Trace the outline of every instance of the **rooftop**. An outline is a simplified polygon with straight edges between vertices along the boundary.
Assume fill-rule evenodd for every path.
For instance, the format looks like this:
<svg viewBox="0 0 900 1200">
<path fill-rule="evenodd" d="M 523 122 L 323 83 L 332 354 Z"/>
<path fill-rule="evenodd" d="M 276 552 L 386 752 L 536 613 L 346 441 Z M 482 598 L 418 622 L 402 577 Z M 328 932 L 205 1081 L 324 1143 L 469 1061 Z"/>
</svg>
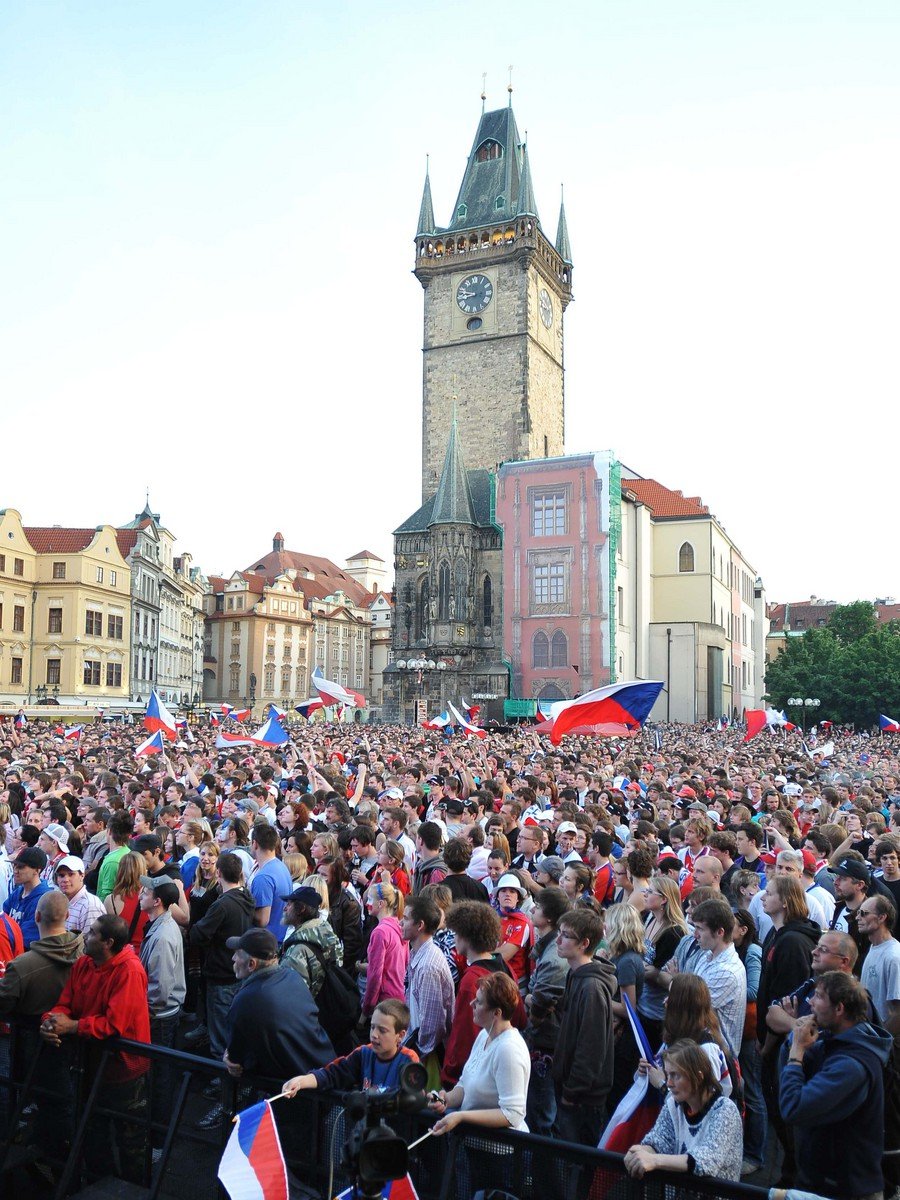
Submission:
<svg viewBox="0 0 900 1200">
<path fill-rule="evenodd" d="M 672 490 L 655 480 L 650 479 L 622 478 L 622 486 L 635 494 L 639 501 L 650 509 L 654 517 L 667 518 L 710 516 L 709 508 L 697 496 L 687 497 L 679 490 Z"/>
</svg>

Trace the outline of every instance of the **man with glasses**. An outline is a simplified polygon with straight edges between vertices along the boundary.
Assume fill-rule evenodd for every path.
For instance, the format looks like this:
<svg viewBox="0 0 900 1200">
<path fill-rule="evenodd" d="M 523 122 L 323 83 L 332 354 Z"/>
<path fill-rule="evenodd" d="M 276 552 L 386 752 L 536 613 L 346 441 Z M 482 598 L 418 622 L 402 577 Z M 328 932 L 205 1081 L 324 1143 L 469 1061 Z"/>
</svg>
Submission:
<svg viewBox="0 0 900 1200">
<path fill-rule="evenodd" d="M 511 865 L 515 869 L 528 872 L 531 877 L 535 876 L 539 868 L 539 863 L 542 857 L 544 838 L 539 828 L 535 825 L 527 825 L 520 831 L 517 843 L 517 848 L 519 852 L 513 860 Z"/>
</svg>

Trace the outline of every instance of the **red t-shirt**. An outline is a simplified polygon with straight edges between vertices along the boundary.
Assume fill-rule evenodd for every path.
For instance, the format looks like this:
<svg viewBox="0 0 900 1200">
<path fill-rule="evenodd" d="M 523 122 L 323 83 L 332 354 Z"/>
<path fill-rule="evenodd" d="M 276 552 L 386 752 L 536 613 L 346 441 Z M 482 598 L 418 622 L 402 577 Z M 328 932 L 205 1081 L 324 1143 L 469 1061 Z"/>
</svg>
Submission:
<svg viewBox="0 0 900 1200">
<path fill-rule="evenodd" d="M 529 963 L 529 954 L 533 941 L 533 926 L 530 918 L 516 909 L 510 913 L 500 913 L 502 930 L 501 945 L 511 943 L 519 948 L 511 959 L 506 960 L 511 974 L 517 985 L 527 978 Z"/>
</svg>

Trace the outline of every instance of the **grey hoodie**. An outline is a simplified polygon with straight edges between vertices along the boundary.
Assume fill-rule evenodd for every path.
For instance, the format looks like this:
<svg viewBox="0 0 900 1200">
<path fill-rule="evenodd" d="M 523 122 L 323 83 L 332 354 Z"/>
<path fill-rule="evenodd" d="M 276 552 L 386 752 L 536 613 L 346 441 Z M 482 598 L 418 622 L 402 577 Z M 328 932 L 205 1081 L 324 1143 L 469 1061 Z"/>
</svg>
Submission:
<svg viewBox="0 0 900 1200">
<path fill-rule="evenodd" d="M 33 940 L 28 950 L 10 962 L 0 983 L 0 1013 L 24 1017 L 38 1018 L 57 1003 L 73 964 L 83 953 L 83 938 L 81 933 L 66 933 Z"/>
</svg>

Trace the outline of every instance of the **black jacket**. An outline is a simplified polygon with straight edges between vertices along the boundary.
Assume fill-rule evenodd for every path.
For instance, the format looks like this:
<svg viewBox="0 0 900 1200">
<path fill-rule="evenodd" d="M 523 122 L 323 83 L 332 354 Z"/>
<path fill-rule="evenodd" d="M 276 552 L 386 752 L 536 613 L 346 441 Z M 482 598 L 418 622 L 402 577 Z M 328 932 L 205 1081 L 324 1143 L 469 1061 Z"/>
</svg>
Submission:
<svg viewBox="0 0 900 1200">
<path fill-rule="evenodd" d="M 612 1002 L 616 989 L 615 968 L 607 961 L 594 960 L 569 973 L 560 1007 L 561 1019 L 552 1072 L 557 1091 L 566 1102 L 596 1107 L 603 1107 L 613 1082 L 614 1048 Z"/>
<path fill-rule="evenodd" d="M 801 986 L 810 977 L 812 953 L 821 935 L 821 929 L 811 920 L 804 918 L 786 923 L 782 928 L 769 930 L 762 947 L 762 966 L 757 998 L 757 1034 L 759 1041 L 764 1041 L 767 1035 L 766 1014 L 772 1001 L 781 999 Z"/>
<path fill-rule="evenodd" d="M 240 1064 L 246 1072 L 280 1080 L 326 1066 L 335 1056 L 331 1043 L 319 1024 L 318 1010 L 309 988 L 297 972 L 290 968 L 275 967 L 255 970 L 243 983 L 233 1001 L 229 1012 L 227 1053 L 230 1060 Z"/>
<path fill-rule="evenodd" d="M 343 945 L 343 967 L 352 972 L 358 962 L 363 961 L 364 951 L 364 940 L 360 906 L 345 889 L 340 888 L 336 900 L 332 900 L 328 916 L 332 928 Z"/>
<path fill-rule="evenodd" d="M 465 874 L 448 874 L 442 882 L 451 892 L 454 902 L 462 900 L 477 900 L 489 903 L 489 897 L 486 889 L 483 884 Z"/>
<path fill-rule="evenodd" d="M 236 982 L 231 959 L 233 952 L 227 949 L 226 940 L 231 937 L 240 937 L 253 923 L 255 907 L 253 897 L 244 887 L 231 889 L 215 900 L 204 917 L 191 927 L 189 935 L 190 944 L 205 953 L 204 970 L 208 982 L 218 984 Z"/>
</svg>

